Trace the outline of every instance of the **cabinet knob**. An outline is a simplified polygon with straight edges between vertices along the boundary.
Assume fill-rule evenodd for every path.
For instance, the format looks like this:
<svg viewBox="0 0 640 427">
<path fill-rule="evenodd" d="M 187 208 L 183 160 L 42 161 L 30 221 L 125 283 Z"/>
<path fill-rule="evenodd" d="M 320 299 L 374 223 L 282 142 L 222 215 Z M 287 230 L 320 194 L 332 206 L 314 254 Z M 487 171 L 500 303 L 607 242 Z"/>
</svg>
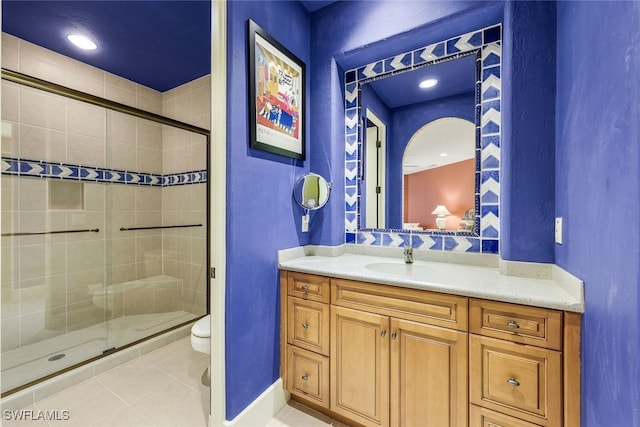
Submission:
<svg viewBox="0 0 640 427">
<path fill-rule="evenodd" d="M 308 291 L 308 286 L 309 285 L 305 284 L 302 286 L 302 290 L 306 292 Z"/>
<path fill-rule="evenodd" d="M 305 374 L 300 378 L 304 381 L 308 381 L 308 376 L 309 375 Z"/>
<path fill-rule="evenodd" d="M 393 333 L 392 331 L 391 338 L 391 339 L 395 340 L 397 337 L 397 333 L 395 330 Z"/>
<path fill-rule="evenodd" d="M 507 383 L 515 387 L 518 387 L 520 385 L 519 381 L 518 381 L 514 378 L 509 378 L 507 381 Z"/>
<path fill-rule="evenodd" d="M 383 329 L 381 332 L 381 337 L 385 337 L 386 335 L 386 330 Z"/>
<path fill-rule="evenodd" d="M 302 325 L 303 329 L 308 329 L 309 326 L 307 322 L 303 322 Z"/>
<path fill-rule="evenodd" d="M 514 329 L 518 329 L 521 327 L 514 321 L 509 321 L 507 324 L 508 327 Z"/>
</svg>

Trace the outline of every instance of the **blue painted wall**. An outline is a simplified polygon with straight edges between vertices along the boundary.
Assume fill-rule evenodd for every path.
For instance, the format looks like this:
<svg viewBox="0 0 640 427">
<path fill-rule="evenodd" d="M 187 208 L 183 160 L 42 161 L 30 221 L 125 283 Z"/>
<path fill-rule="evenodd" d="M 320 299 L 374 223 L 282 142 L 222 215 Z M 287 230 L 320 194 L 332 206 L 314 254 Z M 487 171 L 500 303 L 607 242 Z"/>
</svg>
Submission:
<svg viewBox="0 0 640 427">
<path fill-rule="evenodd" d="M 309 161 L 302 163 L 280 156 L 248 148 L 247 61 L 247 20 L 252 19 L 308 65 L 310 61 L 309 50 L 309 15 L 300 2 L 262 1 L 233 1 L 228 3 L 228 43 L 227 194 L 226 372 L 227 419 L 232 419 L 279 377 L 279 289 L 276 252 L 280 249 L 309 244 L 308 234 L 299 233 L 302 211 L 291 197 L 295 180 L 309 169 Z M 311 228 L 319 226 L 312 217 Z M 314 153 L 307 144 L 307 156 Z M 309 124 L 308 110 L 306 117 Z"/>
<path fill-rule="evenodd" d="M 475 123 L 475 96 L 474 92 L 452 96 L 410 106 L 392 109 L 392 133 L 395 145 L 388 144 L 388 200 L 388 204 L 388 228 L 401 228 L 403 220 L 402 215 L 402 198 L 403 188 L 402 159 L 407 145 L 413 135 L 421 128 L 432 121 L 445 117 L 457 117 Z"/>
<path fill-rule="evenodd" d="M 501 164 L 501 224 L 500 253 L 502 258 L 507 260 L 552 263 L 554 259 L 554 181 L 555 111 L 555 35 L 556 7 L 554 2 L 507 2 L 505 9 L 503 55 L 503 94 Z"/>
<path fill-rule="evenodd" d="M 640 128 L 640 2 L 559 2 L 557 11 L 558 29 L 556 140 L 556 215 L 564 217 L 564 245 L 556 245 L 556 263 L 583 279 L 585 283 L 586 312 L 583 318 L 583 398 L 583 427 L 640 426 L 640 294 L 638 290 L 640 277 Z"/>
</svg>

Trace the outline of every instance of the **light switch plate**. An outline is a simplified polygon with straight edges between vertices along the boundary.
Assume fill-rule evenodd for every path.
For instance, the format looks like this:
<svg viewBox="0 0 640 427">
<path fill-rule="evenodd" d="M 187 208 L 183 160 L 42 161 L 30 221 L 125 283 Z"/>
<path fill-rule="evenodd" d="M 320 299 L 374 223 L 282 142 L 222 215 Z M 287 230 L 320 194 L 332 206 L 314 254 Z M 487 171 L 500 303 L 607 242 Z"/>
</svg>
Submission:
<svg viewBox="0 0 640 427">
<path fill-rule="evenodd" d="M 563 242 L 563 219 L 562 217 L 558 217 L 556 218 L 555 219 L 555 243 L 560 244 L 564 243 Z"/>
</svg>

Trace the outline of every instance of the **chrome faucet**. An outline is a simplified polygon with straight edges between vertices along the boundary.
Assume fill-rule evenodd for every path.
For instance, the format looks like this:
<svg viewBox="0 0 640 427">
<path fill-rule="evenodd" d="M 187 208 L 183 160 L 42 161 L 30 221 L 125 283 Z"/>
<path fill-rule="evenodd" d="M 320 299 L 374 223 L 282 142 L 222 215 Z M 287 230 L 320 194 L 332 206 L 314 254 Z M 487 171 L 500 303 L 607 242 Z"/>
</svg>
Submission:
<svg viewBox="0 0 640 427">
<path fill-rule="evenodd" d="M 413 248 L 410 242 L 409 244 L 405 245 L 404 250 L 404 259 L 405 263 L 409 264 L 413 263 Z"/>
</svg>

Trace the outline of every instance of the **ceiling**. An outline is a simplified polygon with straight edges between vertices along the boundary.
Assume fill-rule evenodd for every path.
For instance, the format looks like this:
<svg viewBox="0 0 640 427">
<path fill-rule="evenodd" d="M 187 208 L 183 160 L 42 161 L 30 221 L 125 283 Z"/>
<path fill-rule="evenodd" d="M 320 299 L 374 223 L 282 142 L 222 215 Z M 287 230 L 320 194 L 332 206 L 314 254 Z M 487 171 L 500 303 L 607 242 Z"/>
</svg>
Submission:
<svg viewBox="0 0 640 427">
<path fill-rule="evenodd" d="M 211 27 L 210 1 L 196 0 L 146 0 L 142 1 L 122 0 L 48 1 L 2 0 L 2 31 L 43 47 L 162 92 L 193 80 L 210 73 Z M 79 32 L 90 37 L 99 47 L 93 51 L 82 51 L 68 42 L 66 36 L 73 32 Z M 300 1 L 309 12 L 313 12 L 335 2 L 326 0 L 304 0 Z"/>
<path fill-rule="evenodd" d="M 2 31 L 159 91 L 163 92 L 207 74 L 211 72 L 210 54 L 211 48 L 211 14 L 209 1 L 111 1 L 107 0 L 85 1 L 44 1 L 2 0 Z M 66 36 L 73 32 L 80 32 L 89 36 L 99 47 L 93 51 L 82 51 L 67 41 Z"/>
</svg>

